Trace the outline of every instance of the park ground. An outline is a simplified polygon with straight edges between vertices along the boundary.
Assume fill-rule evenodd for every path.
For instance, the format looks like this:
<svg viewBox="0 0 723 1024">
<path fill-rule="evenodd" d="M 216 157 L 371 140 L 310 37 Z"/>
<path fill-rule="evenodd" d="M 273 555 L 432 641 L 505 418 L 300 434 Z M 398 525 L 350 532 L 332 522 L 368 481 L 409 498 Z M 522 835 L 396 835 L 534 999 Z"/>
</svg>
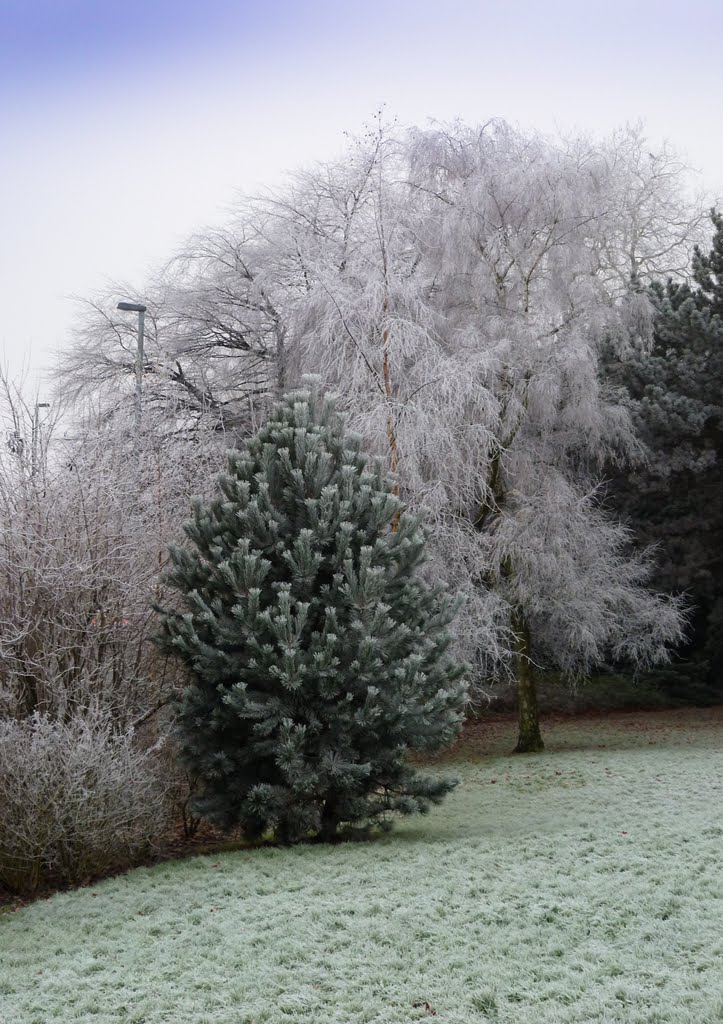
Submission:
<svg viewBox="0 0 723 1024">
<path fill-rule="evenodd" d="M 5 1024 L 302 1024 L 391 1024 L 435 1018 L 442 1024 L 712 1024 L 723 1021 L 723 742 L 723 708 L 548 719 L 543 726 L 548 750 L 536 756 L 510 757 L 515 722 L 501 718 L 473 720 L 455 749 L 433 763 L 432 770 L 458 774 L 461 784 L 439 809 L 400 823 L 392 834 L 366 843 L 230 851 L 159 864 L 0 913 L 0 1023 Z"/>
</svg>

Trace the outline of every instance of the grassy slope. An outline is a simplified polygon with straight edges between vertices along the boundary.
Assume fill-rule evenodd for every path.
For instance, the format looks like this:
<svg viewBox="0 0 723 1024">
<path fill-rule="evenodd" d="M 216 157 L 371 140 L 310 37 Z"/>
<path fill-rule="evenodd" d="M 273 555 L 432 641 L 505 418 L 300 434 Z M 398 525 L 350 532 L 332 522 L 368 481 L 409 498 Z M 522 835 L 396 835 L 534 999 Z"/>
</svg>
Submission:
<svg viewBox="0 0 723 1024">
<path fill-rule="evenodd" d="M 513 731 L 505 723 L 474 730 L 452 759 L 465 784 L 428 818 L 404 822 L 393 836 L 368 844 L 241 852 L 144 869 L 75 893 L 61 894 L 0 918 L 0 1020 L 5 1024 L 49 1024 L 54 1021 L 153 1024 L 399 1023 L 432 1017 L 424 1002 L 447 1024 L 489 1021 L 512 1024 L 709 1024 L 723 1019 L 720 858 L 723 817 L 723 721 L 720 710 L 634 716 L 548 726 L 549 753 L 528 758 L 482 757 L 480 746 L 508 750 Z"/>
</svg>

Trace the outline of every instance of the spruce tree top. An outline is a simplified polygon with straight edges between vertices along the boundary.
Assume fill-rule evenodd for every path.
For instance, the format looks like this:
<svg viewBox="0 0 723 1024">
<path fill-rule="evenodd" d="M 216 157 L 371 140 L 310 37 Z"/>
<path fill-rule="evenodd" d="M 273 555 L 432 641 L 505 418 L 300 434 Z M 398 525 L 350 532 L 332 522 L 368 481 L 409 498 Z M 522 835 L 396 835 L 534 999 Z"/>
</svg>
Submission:
<svg viewBox="0 0 723 1024">
<path fill-rule="evenodd" d="M 287 840 L 312 834 L 333 838 L 339 828 L 385 821 L 389 811 L 422 811 L 451 788 L 449 781 L 419 777 L 405 761 L 406 750 L 431 750 L 450 743 L 459 731 L 466 697 L 461 668 L 447 656 L 454 605 L 449 596 L 425 585 L 415 572 L 423 558 L 425 538 L 417 521 L 403 512 L 380 463 L 362 454 L 360 437 L 346 433 L 333 401 L 321 394 L 316 378 L 305 378 L 306 389 L 287 396 L 244 450 L 229 453 L 228 471 L 218 478 L 221 495 L 208 505 L 194 501 L 193 520 L 185 529 L 193 545 L 173 550 L 169 582 L 181 593 L 186 611 L 164 610 L 162 646 L 183 658 L 192 676 L 177 717 L 183 753 L 204 782 L 201 811 L 224 827 L 241 823 L 251 835 L 271 829 Z"/>
</svg>

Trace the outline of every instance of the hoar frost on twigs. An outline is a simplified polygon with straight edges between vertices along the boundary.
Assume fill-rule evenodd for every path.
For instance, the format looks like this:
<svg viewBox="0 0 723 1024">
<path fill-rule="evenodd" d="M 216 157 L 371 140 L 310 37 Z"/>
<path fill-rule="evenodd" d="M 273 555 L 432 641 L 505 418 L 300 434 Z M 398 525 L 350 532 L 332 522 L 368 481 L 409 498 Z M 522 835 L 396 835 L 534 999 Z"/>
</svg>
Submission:
<svg viewBox="0 0 723 1024">
<path fill-rule="evenodd" d="M 150 603 L 161 596 L 159 577 L 168 543 L 178 535 L 189 491 L 204 492 L 224 449 L 215 430 L 195 429 L 189 438 L 145 410 L 143 432 L 139 437 L 130 418 L 90 415 L 75 424 L 71 436 L 64 436 L 56 419 L 58 408 L 55 404 L 41 424 L 25 413 L 21 398 L 8 385 L 0 414 L 13 423 L 13 435 L 21 440 L 0 450 L 0 713 L 20 718 L 38 711 L 65 722 L 94 704 L 109 712 L 118 728 L 128 728 L 166 700 L 177 681 L 150 641 L 153 627 Z"/>
<path fill-rule="evenodd" d="M 380 130 L 347 166 L 305 175 L 282 201 L 285 227 L 309 283 L 296 328 L 298 359 L 340 388 L 355 424 L 389 459 L 391 421 L 400 490 L 432 523 L 434 569 L 470 598 L 457 636 L 485 669 L 502 669 L 513 652 L 512 634 L 534 617 L 532 651 L 546 663 L 575 674 L 610 656 L 627 656 L 637 664 L 660 657 L 681 634 L 678 607 L 645 590 L 635 562 L 621 582 L 625 534 L 609 523 L 593 496 L 595 475 L 607 459 L 627 459 L 638 448 L 630 420 L 617 395 L 600 381 L 598 361 L 602 342 L 648 344 L 653 319 L 648 302 L 611 270 L 613 228 L 637 248 L 634 267 L 637 282 L 649 270 L 658 270 L 664 254 L 648 243 L 670 210 L 645 192 L 640 197 L 652 224 L 644 234 L 626 225 L 636 173 L 629 154 L 612 159 L 620 138 L 595 151 L 521 134 L 499 122 L 478 131 L 459 125 L 396 137 Z M 675 266 L 688 239 L 687 229 L 666 251 Z M 591 549 L 584 558 L 573 525 L 582 531 Z"/>
<path fill-rule="evenodd" d="M 140 432 L 121 408 L 108 417 L 95 413 L 75 421 L 71 435 L 62 434 L 62 410 L 56 402 L 41 417 L 13 386 L 4 380 L 0 417 L 8 425 L 7 444 L 0 447 L 0 830 L 0 883 L 17 890 L 36 888 L 42 881 L 76 882 L 104 871 L 129 866 L 165 825 L 169 783 L 176 782 L 171 759 L 158 760 L 164 737 L 161 712 L 183 679 L 150 641 L 155 630 L 151 602 L 164 596 L 160 578 L 168 544 L 178 534 L 189 491 L 204 492 L 207 474 L 221 459 L 218 431 L 197 425 L 183 430 L 184 410 L 169 423 L 146 408 Z"/>
<path fill-rule="evenodd" d="M 62 722 L 38 712 L 22 720 L 0 718 L 0 882 L 12 891 L 31 892 L 44 880 L 75 884 L 105 871 L 124 869 L 149 850 L 166 825 L 164 784 L 152 754 L 137 747 L 131 730 L 118 731 L 112 715 L 96 706 Z"/>
<path fill-rule="evenodd" d="M 640 130 L 629 126 L 601 143 L 584 137 L 550 140 L 494 120 L 476 129 L 459 123 L 406 132 L 389 129 L 380 121 L 351 145 L 345 160 L 298 173 L 286 189 L 244 205 L 229 229 L 194 239 L 174 265 L 173 298 L 157 286 L 171 310 L 160 346 L 180 365 L 187 380 L 223 382 L 222 368 L 262 367 L 262 391 L 237 398 L 263 420 L 268 395 L 310 370 L 339 392 L 351 424 L 395 474 L 403 500 L 424 516 L 431 529 L 429 571 L 468 598 L 455 627 L 459 654 L 477 663 L 480 675 L 499 674 L 513 665 L 519 622 L 530 614 L 549 665 L 582 672 L 612 643 L 608 654 L 644 661 L 679 636 L 680 618 L 637 581 L 637 600 L 626 607 L 630 638 L 641 636 L 636 623 L 662 621 L 669 629 L 642 654 L 639 639 L 626 644 L 622 617 L 616 642 L 599 609 L 622 616 L 624 606 L 615 600 L 621 536 L 606 529 L 603 511 L 590 496 L 605 462 L 630 459 L 638 444 L 619 395 L 599 379 L 599 348 L 612 343 L 619 355 L 650 344 L 653 311 L 640 287 L 653 275 L 681 271 L 702 216 L 685 196 L 685 168 L 666 148 L 651 155 Z M 564 520 L 568 500 L 586 517 L 594 548 L 599 604 L 578 597 L 595 591 L 584 583 L 560 589 L 571 597 L 566 622 L 579 622 L 561 644 L 554 585 L 542 596 L 534 555 L 545 547 L 536 542 L 524 561 L 511 556 L 529 532 L 526 509 L 534 507 L 554 550 L 573 542 Z M 502 541 L 509 545 L 502 586 L 496 567 Z M 591 571 L 589 560 L 571 559 L 579 574 Z"/>
</svg>

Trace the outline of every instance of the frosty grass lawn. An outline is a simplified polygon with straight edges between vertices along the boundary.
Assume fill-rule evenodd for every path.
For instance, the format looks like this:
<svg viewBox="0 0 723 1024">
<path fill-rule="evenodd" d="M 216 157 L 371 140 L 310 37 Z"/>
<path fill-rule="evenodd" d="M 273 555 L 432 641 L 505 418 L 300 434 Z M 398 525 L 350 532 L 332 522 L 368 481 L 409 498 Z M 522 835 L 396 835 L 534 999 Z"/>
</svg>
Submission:
<svg viewBox="0 0 723 1024">
<path fill-rule="evenodd" d="M 451 765 L 464 784 L 431 816 L 402 823 L 393 835 L 367 844 L 244 851 L 145 869 L 0 916 L 0 1020 L 5 1024 L 46 1024 L 53 1021 L 142 1024 L 252 1024 L 402 1022 L 435 1018 L 442 1024 L 491 1021 L 513 1024 L 659 1024 L 706 1024 L 723 1020 L 721 841 L 723 834 L 723 717 L 720 710 L 653 714 L 547 725 L 548 753 L 517 759 L 498 754 L 511 746 L 511 725 L 482 730 L 458 752 Z"/>
</svg>

